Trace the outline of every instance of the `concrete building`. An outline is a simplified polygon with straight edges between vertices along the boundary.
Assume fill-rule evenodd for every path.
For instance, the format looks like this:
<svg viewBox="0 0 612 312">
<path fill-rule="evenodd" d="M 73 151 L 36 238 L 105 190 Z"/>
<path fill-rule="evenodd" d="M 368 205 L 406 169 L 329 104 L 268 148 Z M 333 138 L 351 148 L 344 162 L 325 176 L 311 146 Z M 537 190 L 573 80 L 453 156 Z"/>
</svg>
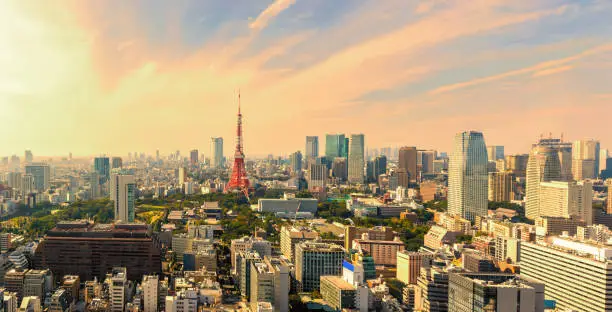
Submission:
<svg viewBox="0 0 612 312">
<path fill-rule="evenodd" d="M 237 272 L 236 277 L 238 281 L 241 294 L 244 297 L 248 300 L 250 299 L 251 291 L 251 268 L 253 263 L 260 263 L 263 261 L 259 254 L 255 251 L 247 251 L 238 253 L 236 260 Z"/>
<path fill-rule="evenodd" d="M 353 240 L 352 248 L 366 254 L 371 255 L 377 265 L 391 266 L 394 267 L 397 265 L 397 253 L 403 251 L 405 248 L 404 243 L 397 237 L 393 240 L 388 241 L 382 240 L 370 240 L 367 233 L 362 235 L 362 239 L 357 239 Z"/>
<path fill-rule="evenodd" d="M 572 172 L 575 180 L 594 179 L 599 175 L 600 155 L 600 145 L 599 141 L 593 140 L 578 140 L 573 143 L 572 152 Z"/>
<path fill-rule="evenodd" d="M 318 156 L 319 158 L 319 143 L 318 136 L 307 136 L 306 138 L 305 155 L 304 154 L 307 164 L 309 164 L 314 161 Z"/>
<path fill-rule="evenodd" d="M 529 156 L 528 154 L 521 154 L 519 155 L 510 155 L 506 156 L 505 161 L 506 170 L 511 172 L 517 177 L 525 177 L 526 173 Z"/>
<path fill-rule="evenodd" d="M 579 312 L 596 311 L 612 311 L 612 301 L 610 297 L 612 293 L 609 286 L 612 282 L 612 249 L 605 245 L 597 245 L 559 237 L 550 237 L 538 243 L 521 242 L 521 277 L 541 283 L 546 284 L 545 293 L 546 299 L 556 301 L 556 308 L 563 311 L 569 310 Z"/>
<path fill-rule="evenodd" d="M 50 178 L 50 168 L 48 164 L 42 163 L 33 163 L 25 166 L 25 173 L 32 176 L 34 180 L 34 188 L 38 193 L 42 193 L 49 189 L 50 183 L 49 184 Z"/>
<path fill-rule="evenodd" d="M 22 270 L 12 269 L 6 273 L 4 277 L 4 286 L 6 291 L 16 293 L 17 298 L 20 303 L 24 294 L 24 289 L 25 275 L 28 270 Z"/>
<path fill-rule="evenodd" d="M 179 292 L 173 296 L 165 296 L 165 312 L 198 312 L 198 294 L 197 289 L 193 288 L 188 288 L 190 289 L 183 290 Z"/>
<path fill-rule="evenodd" d="M 543 216 L 535 219 L 536 233 L 539 236 L 557 236 L 563 234 L 563 232 L 567 232 L 571 236 L 576 235 L 578 226 L 587 226 L 587 223 L 580 218 L 574 216 L 569 218 L 565 217 L 551 216 Z"/>
<path fill-rule="evenodd" d="M 448 301 L 448 312 L 482 312 L 486 311 L 509 312 L 544 312 L 544 284 L 525 280 L 518 278 L 515 274 L 466 273 L 450 273 L 449 278 Z"/>
<path fill-rule="evenodd" d="M 126 295 L 128 283 L 127 275 L 127 271 L 125 267 L 117 267 L 113 269 L 110 278 L 112 284 L 111 284 L 109 292 L 110 292 L 110 306 L 112 312 L 123 312 L 127 301 Z"/>
<path fill-rule="evenodd" d="M 476 216 L 487 216 L 488 180 L 488 167 L 487 154 L 483 134 L 479 132 L 471 131 L 457 134 L 455 138 L 453 153 L 451 154 L 449 166 L 448 209 L 449 214 L 458 215 L 473 222 Z"/>
<path fill-rule="evenodd" d="M 322 243 L 308 242 L 303 242 L 296 245 L 295 250 L 295 260 L 296 278 L 298 285 L 298 291 L 305 292 L 310 292 L 315 290 L 319 290 L 321 276 L 331 275 L 338 276 L 342 275 L 342 264 L 345 254 L 344 249 L 338 245 Z"/>
<path fill-rule="evenodd" d="M 438 226 L 433 225 L 424 237 L 424 246 L 432 250 L 436 250 L 446 245 L 455 243 L 456 236 L 461 234 L 461 232 L 454 232 L 450 231 L 445 228 Z"/>
<path fill-rule="evenodd" d="M 194 149 L 190 151 L 190 165 L 193 166 L 197 166 L 199 162 L 199 151 L 196 149 Z"/>
<path fill-rule="evenodd" d="M 321 164 L 311 163 L 309 167 L 308 174 L 307 179 L 308 177 L 308 189 L 312 190 L 320 188 L 326 188 L 327 182 L 329 176 L 329 172 L 328 168 L 326 164 Z"/>
<path fill-rule="evenodd" d="M 130 223 L 135 221 L 135 209 L 136 189 L 137 191 L 135 180 L 133 175 L 126 175 L 116 174 L 111 176 L 110 189 L 111 200 L 114 202 L 114 220 L 117 222 L 121 221 L 125 223 Z"/>
<path fill-rule="evenodd" d="M 331 307 L 338 311 L 345 309 L 351 309 L 355 308 L 356 288 L 339 276 L 321 276 L 320 281 L 320 292 L 323 298 L 327 303 Z"/>
<path fill-rule="evenodd" d="M 319 237 L 318 233 L 308 228 L 302 227 L 286 226 L 281 227 L 280 240 L 280 245 L 281 253 L 288 259 L 295 264 L 295 246 L 299 243 L 306 241 L 313 241 Z"/>
<path fill-rule="evenodd" d="M 500 236 L 495 237 L 495 260 L 502 262 L 508 262 L 514 264 L 520 261 L 520 248 L 519 239 L 510 237 Z"/>
<path fill-rule="evenodd" d="M 376 226 L 371 228 L 367 228 L 357 227 L 348 225 L 344 227 L 345 232 L 344 237 L 345 242 L 344 246 L 346 250 L 350 250 L 352 248 L 353 240 L 357 238 L 361 238 L 363 234 L 367 234 L 369 240 L 383 240 L 390 241 L 394 239 L 397 235 L 390 227 L 380 226 Z"/>
<path fill-rule="evenodd" d="M 433 258 L 433 254 L 424 252 L 419 252 L 397 251 L 397 265 L 396 278 L 405 284 L 410 285 L 416 285 L 422 267 L 428 267 L 430 262 Z"/>
<path fill-rule="evenodd" d="M 494 258 L 490 256 L 485 255 L 479 252 L 469 251 L 464 251 L 462 254 L 462 264 L 464 269 L 470 272 L 480 273 L 483 272 L 496 272 L 498 271 L 495 265 Z"/>
<path fill-rule="evenodd" d="M 418 177 L 417 163 L 417 159 L 418 155 L 416 147 L 401 147 L 399 150 L 398 172 L 402 172 L 407 174 L 407 179 L 400 182 L 400 185 L 404 187 L 408 187 L 411 182 L 416 182 Z"/>
<path fill-rule="evenodd" d="M 290 159 L 291 171 L 292 175 L 296 175 L 302 171 L 302 167 L 303 159 L 302 154 L 300 151 L 296 151 L 290 155 Z"/>
<path fill-rule="evenodd" d="M 507 172 L 490 172 L 488 176 L 488 200 L 498 202 L 508 202 L 514 199 L 513 184 L 514 176 L 511 172 L 505 171 Z"/>
<path fill-rule="evenodd" d="M 486 146 L 488 157 L 488 161 L 494 161 L 502 159 L 504 159 L 505 155 L 504 154 L 504 146 Z"/>
<path fill-rule="evenodd" d="M 51 302 L 49 306 L 49 312 L 68 312 L 73 311 L 74 307 L 72 303 L 73 301 L 69 293 L 66 289 L 60 288 L 55 291 L 51 297 Z"/>
<path fill-rule="evenodd" d="M 50 270 L 30 270 L 25 273 L 24 282 L 24 288 L 23 293 L 24 297 L 35 296 L 39 298 L 44 301 L 47 292 L 52 290 L 52 276 Z"/>
<path fill-rule="evenodd" d="M 334 158 L 331 171 L 332 171 L 332 177 L 333 177 L 339 182 L 343 182 L 347 181 L 348 177 L 348 167 L 347 158 L 341 157 L 337 158 Z"/>
<path fill-rule="evenodd" d="M 414 311 L 440 312 L 444 312 L 448 311 L 448 288 L 449 282 L 448 271 L 438 266 L 433 266 L 428 268 L 421 268 L 421 273 L 417 280 L 417 287 L 415 288 L 414 301 Z"/>
<path fill-rule="evenodd" d="M 258 252 L 261 257 L 271 256 L 271 243 L 261 238 L 255 237 L 250 237 L 246 236 L 239 239 L 235 239 L 231 241 L 230 252 L 233 271 L 236 267 L 236 257 L 239 252 L 254 251 Z"/>
<path fill-rule="evenodd" d="M 350 143 L 348 159 L 348 179 L 349 183 L 354 184 L 363 184 L 364 182 L 365 151 L 365 138 L 363 134 L 352 134 L 350 139 Z"/>
<path fill-rule="evenodd" d="M 143 297 L 144 305 L 143 303 L 144 312 L 158 312 L 159 294 L 159 277 L 156 275 L 144 275 L 142 281 Z"/>
<path fill-rule="evenodd" d="M 219 137 L 214 137 L 212 138 L 211 139 L 211 167 L 216 168 L 220 168 L 224 167 L 223 144 L 223 138 Z"/>
<path fill-rule="evenodd" d="M 561 180 L 561 166 L 559 158 L 559 150 L 549 146 L 541 145 L 535 145 L 530 152 L 528 162 L 526 182 L 526 200 L 525 213 L 528 218 L 533 219 L 542 215 L 540 212 L 540 186 L 542 182 L 558 181 Z"/>
<path fill-rule="evenodd" d="M 577 217 L 585 221 L 588 226 L 593 223 L 592 201 L 593 193 L 591 181 L 569 182 L 563 182 L 553 181 L 551 182 L 541 182 L 539 190 L 539 211 L 538 216 L 565 217 L 563 218 Z"/>
</svg>

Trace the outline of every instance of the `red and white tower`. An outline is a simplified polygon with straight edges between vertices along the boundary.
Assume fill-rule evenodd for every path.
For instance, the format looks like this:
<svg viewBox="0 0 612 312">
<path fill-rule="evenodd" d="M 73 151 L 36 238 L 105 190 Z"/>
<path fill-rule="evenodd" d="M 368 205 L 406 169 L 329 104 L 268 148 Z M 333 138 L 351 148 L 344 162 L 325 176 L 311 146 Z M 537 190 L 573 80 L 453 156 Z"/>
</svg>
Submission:
<svg viewBox="0 0 612 312">
<path fill-rule="evenodd" d="M 244 159 L 242 135 L 242 115 L 240 109 L 240 93 L 239 91 L 238 98 L 237 130 L 236 144 L 234 159 L 234 163 L 232 173 L 229 183 L 226 185 L 225 192 L 235 191 L 239 191 L 245 194 L 248 199 L 248 190 L 250 186 L 245 167 Z"/>
</svg>

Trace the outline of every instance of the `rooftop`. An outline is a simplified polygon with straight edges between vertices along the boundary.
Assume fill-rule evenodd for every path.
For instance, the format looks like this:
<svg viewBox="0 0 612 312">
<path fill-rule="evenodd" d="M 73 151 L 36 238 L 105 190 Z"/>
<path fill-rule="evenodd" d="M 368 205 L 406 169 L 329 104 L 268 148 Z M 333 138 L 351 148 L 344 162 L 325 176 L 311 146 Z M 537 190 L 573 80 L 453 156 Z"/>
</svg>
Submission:
<svg viewBox="0 0 612 312">
<path fill-rule="evenodd" d="M 338 276 L 321 276 L 321 282 L 322 284 L 324 280 L 330 283 L 335 287 L 341 290 L 355 290 L 355 287 L 349 283 Z"/>
</svg>

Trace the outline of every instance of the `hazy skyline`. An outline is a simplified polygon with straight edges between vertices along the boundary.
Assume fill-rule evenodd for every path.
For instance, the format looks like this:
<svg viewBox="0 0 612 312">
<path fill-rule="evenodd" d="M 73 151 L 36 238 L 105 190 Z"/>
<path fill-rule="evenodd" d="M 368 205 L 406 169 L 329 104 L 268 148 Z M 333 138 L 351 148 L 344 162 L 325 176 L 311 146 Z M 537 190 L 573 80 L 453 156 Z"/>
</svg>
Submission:
<svg viewBox="0 0 612 312">
<path fill-rule="evenodd" d="M 318 135 L 321 151 L 325 133 L 364 133 L 366 148 L 408 145 L 450 151 L 455 133 L 467 130 L 481 130 L 488 145 L 505 145 L 507 153 L 526 153 L 541 134 L 565 135 L 568 140 L 596 138 L 604 149 L 612 146 L 612 135 L 605 121 L 612 113 L 612 6 L 611 0 L 569 1 L 434 0 L 336 1 L 319 0 L 275 1 L 57 1 L 53 2 L 10 0 L 0 2 L 0 106 L 3 134 L 0 144 L 0 156 L 21 155 L 28 148 L 37 156 L 116 154 L 180 150 L 184 154 L 195 147 L 208 156 L 211 137 L 223 136 L 226 157 L 232 153 L 235 136 L 236 111 L 235 90 L 241 88 L 244 125 L 245 151 L 248 155 L 287 154 L 304 149 L 306 135 Z"/>
</svg>

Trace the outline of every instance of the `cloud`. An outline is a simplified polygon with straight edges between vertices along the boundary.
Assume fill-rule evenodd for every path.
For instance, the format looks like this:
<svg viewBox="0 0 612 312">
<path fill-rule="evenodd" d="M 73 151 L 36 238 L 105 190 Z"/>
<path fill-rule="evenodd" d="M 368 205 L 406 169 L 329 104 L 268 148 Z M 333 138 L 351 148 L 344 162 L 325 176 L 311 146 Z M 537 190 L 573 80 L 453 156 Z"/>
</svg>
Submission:
<svg viewBox="0 0 612 312">
<path fill-rule="evenodd" d="M 271 4 L 261 13 L 257 17 L 254 21 L 249 24 L 250 28 L 256 31 L 260 31 L 266 27 L 271 20 L 295 3 L 295 0 L 276 0 Z"/>
<path fill-rule="evenodd" d="M 454 91 L 465 88 L 483 84 L 511 77 L 532 73 L 534 77 L 558 73 L 571 69 L 572 67 L 566 64 L 576 61 L 588 56 L 605 52 L 612 51 L 612 44 L 606 44 L 587 50 L 575 55 L 555 60 L 542 62 L 532 66 L 506 72 L 499 74 L 471 80 L 447 85 L 441 86 L 428 92 L 433 95 Z"/>
</svg>

